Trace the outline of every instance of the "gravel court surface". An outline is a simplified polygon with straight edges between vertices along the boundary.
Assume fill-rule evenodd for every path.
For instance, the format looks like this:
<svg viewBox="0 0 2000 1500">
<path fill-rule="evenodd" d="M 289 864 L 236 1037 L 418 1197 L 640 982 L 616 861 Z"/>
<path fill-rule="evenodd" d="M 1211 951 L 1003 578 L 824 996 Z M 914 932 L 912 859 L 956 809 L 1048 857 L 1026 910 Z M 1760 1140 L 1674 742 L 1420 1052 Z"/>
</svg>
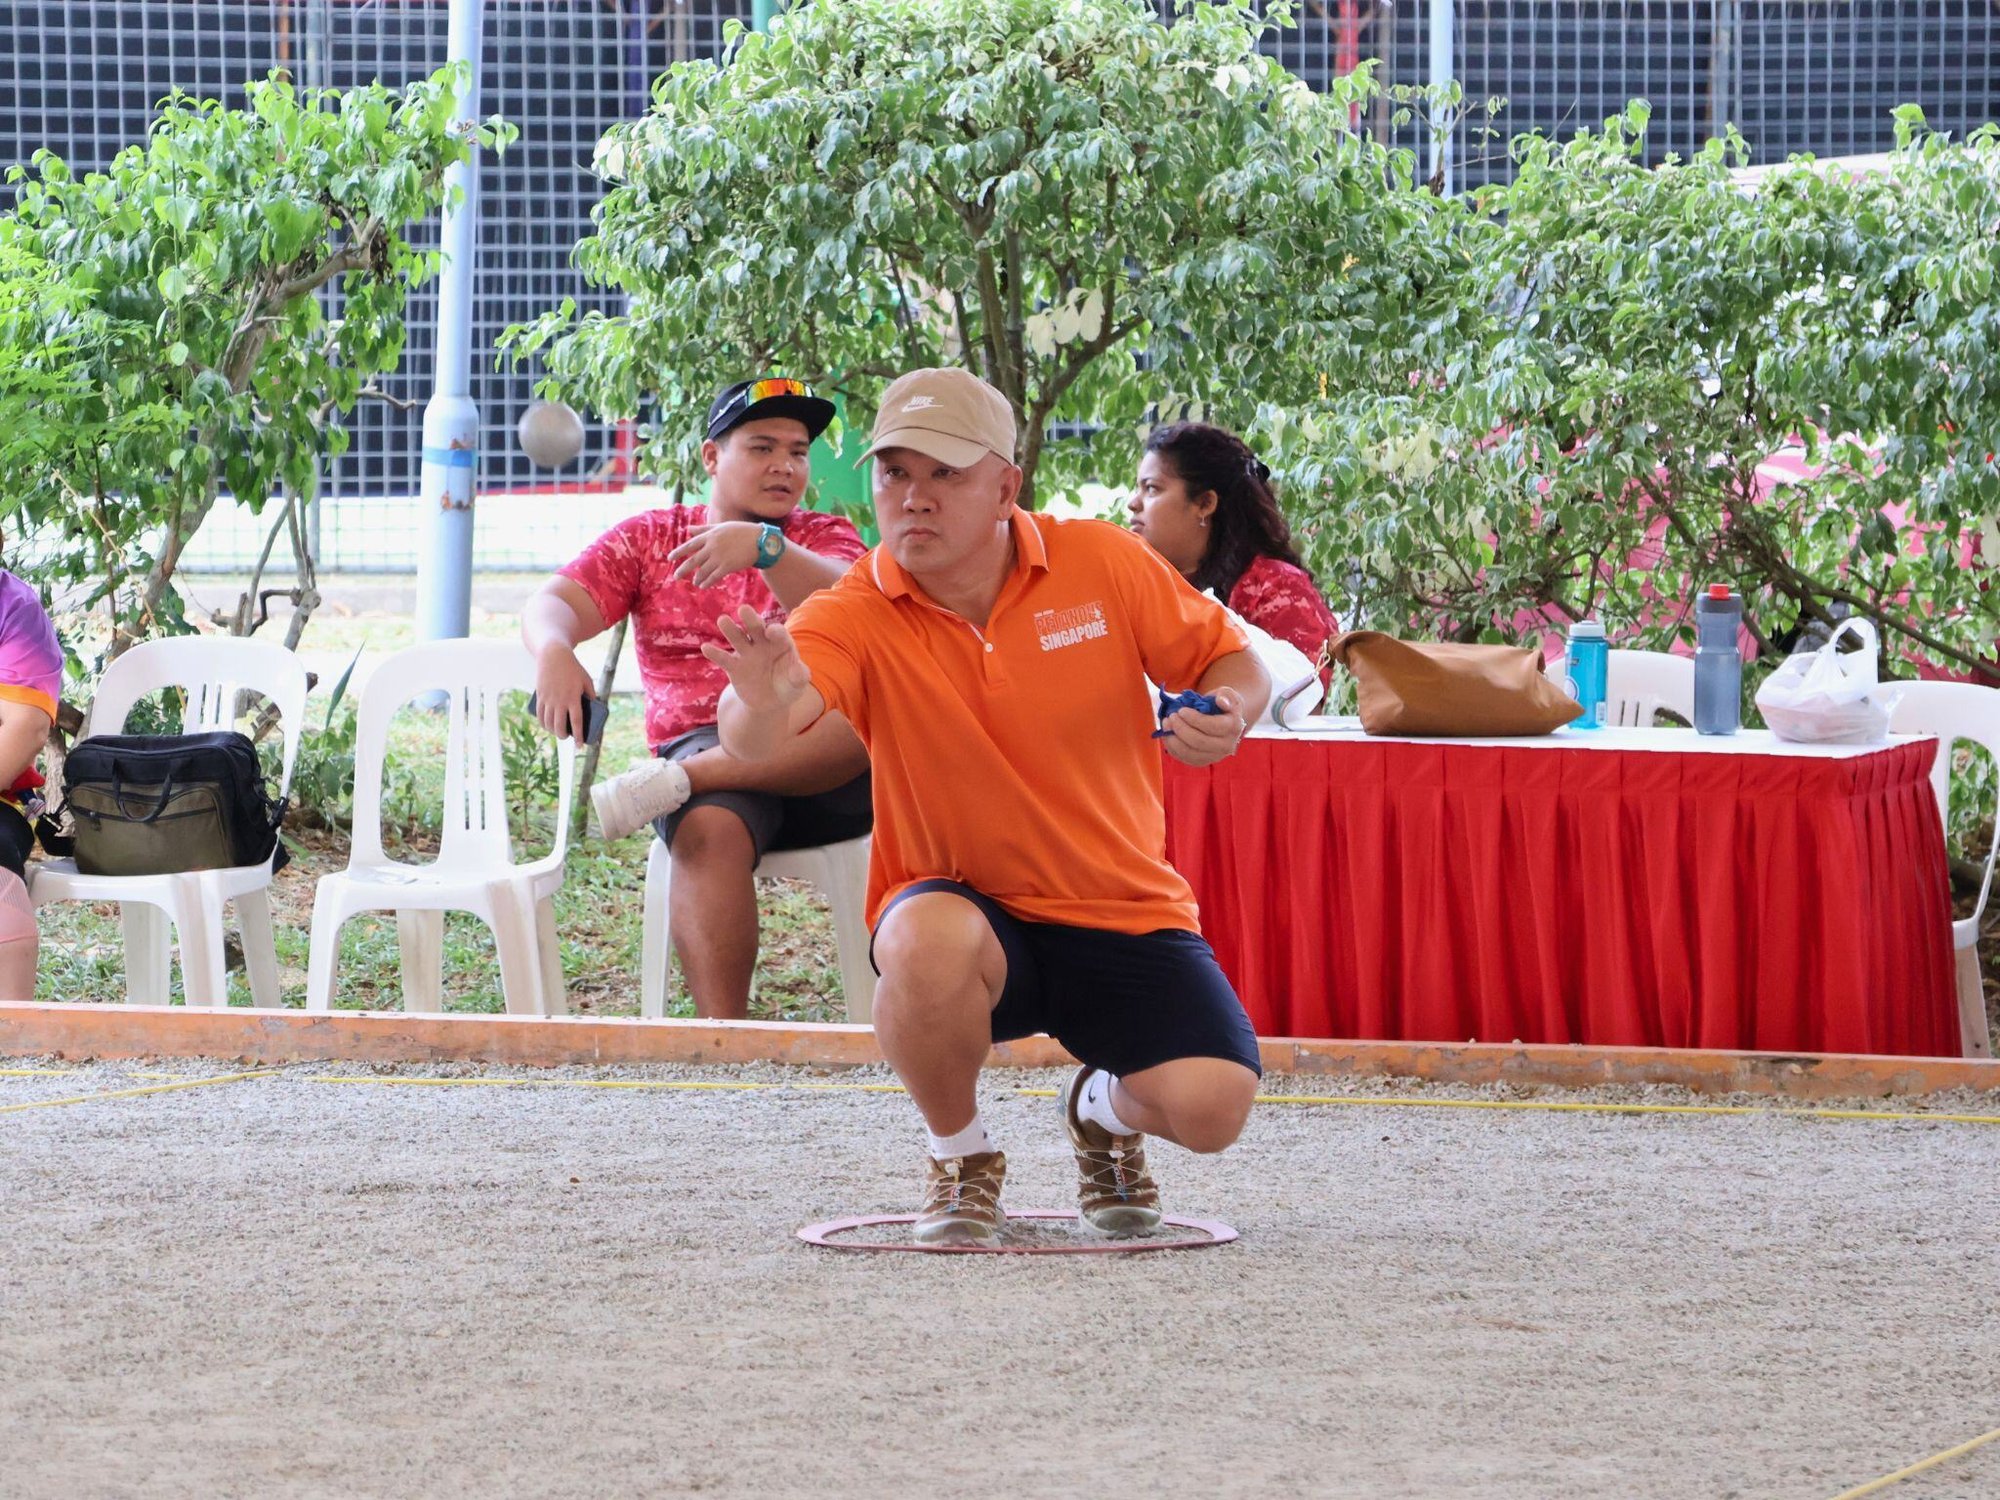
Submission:
<svg viewBox="0 0 2000 1500">
<path fill-rule="evenodd" d="M 813 1219 L 911 1208 L 922 1140 L 906 1099 L 848 1090 L 658 1091 L 547 1086 L 567 1079 L 850 1084 L 884 1076 L 757 1068 L 486 1073 L 466 1067 L 384 1070 L 391 1077 L 535 1077 L 533 1088 L 315 1083 L 365 1070 L 313 1063 L 261 1079 L 0 1115 L 0 1194 L 10 1231 L 0 1288 L 0 1490 L 13 1495 L 901 1495 L 971 1487 L 1003 1494 L 1726 1497 L 1821 1500 L 1997 1426 L 2000 1125 L 1374 1107 L 1260 1107 L 1240 1147 L 1217 1159 L 1157 1150 L 1170 1211 L 1227 1219 L 1245 1238 L 1218 1250 L 1077 1259 L 842 1255 L 798 1245 L 792 1231 Z M 984 1111 L 1011 1160 L 1008 1202 L 1016 1208 L 1068 1206 L 1070 1172 L 1053 1101 L 1019 1095 L 1045 1075 L 989 1075 Z M 209 1063 L 83 1065 L 28 1059 L 2 1065 L 62 1073 L 0 1079 L 0 1106 L 241 1072 Z M 1919 1499 L 2000 1495 L 2000 1443 L 1885 1491 Z M 1496 1099 L 1505 1093 L 1329 1078 L 1270 1078 L 1267 1092 Z M 1550 1098 L 1713 1103 L 1649 1089 Z M 2000 1115 L 1994 1100 L 1946 1099 L 1951 1110 Z"/>
</svg>

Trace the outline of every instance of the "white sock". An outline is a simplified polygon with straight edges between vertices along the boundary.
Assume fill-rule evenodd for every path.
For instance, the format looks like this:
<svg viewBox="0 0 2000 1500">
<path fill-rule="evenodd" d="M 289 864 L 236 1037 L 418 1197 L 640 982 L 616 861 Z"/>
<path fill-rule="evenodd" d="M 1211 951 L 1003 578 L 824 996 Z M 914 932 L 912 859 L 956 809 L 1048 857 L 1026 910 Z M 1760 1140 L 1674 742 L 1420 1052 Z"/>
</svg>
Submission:
<svg viewBox="0 0 2000 1500">
<path fill-rule="evenodd" d="M 1115 1135 L 1130 1135 L 1140 1133 L 1136 1128 L 1122 1120 L 1113 1107 L 1113 1076 L 1101 1070 L 1095 1070 L 1085 1079 L 1077 1112 L 1082 1121 L 1098 1124 Z"/>
<path fill-rule="evenodd" d="M 940 1161 L 992 1151 L 995 1147 L 976 1110 L 973 1118 L 966 1126 L 950 1136 L 941 1136 L 927 1131 L 932 1158 Z"/>
</svg>

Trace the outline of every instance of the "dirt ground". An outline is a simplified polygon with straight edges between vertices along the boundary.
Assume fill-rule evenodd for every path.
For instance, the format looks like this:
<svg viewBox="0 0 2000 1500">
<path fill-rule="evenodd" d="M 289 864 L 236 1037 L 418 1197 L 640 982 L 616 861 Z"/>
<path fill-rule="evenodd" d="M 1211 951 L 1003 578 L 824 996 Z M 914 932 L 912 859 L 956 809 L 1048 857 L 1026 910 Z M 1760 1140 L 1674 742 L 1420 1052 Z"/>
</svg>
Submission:
<svg viewBox="0 0 2000 1500">
<path fill-rule="evenodd" d="M 1823 1500 L 2000 1425 L 2000 1227 L 1992 1211 L 2000 1124 L 1755 1115 L 1624 1115 L 1450 1106 L 1504 1095 L 1326 1079 L 1268 1079 L 1269 1092 L 1373 1096 L 1366 1104 L 1261 1106 L 1237 1149 L 1213 1159 L 1157 1148 L 1169 1210 L 1233 1222 L 1239 1243 L 1195 1252 L 1068 1258 L 869 1256 L 811 1250 L 792 1236 L 810 1220 L 910 1208 L 922 1139 L 906 1098 L 855 1089 L 880 1077 L 730 1069 L 535 1074 L 533 1086 L 395 1081 L 320 1064 L 123 1099 L 88 1096 L 220 1076 L 211 1065 L 69 1065 L 28 1059 L 0 1078 L 0 1206 L 7 1228 L 0 1292 L 0 1489 L 9 1497 L 180 1496 L 1299 1496 Z M 1047 1075 L 991 1074 L 983 1107 L 1011 1161 L 1011 1207 L 1067 1207 L 1070 1177 Z M 2000 1442 L 1895 1487 L 1898 1500 L 2000 1495 Z M 1945 1106 L 2000 1115 L 1992 1099 Z"/>
</svg>

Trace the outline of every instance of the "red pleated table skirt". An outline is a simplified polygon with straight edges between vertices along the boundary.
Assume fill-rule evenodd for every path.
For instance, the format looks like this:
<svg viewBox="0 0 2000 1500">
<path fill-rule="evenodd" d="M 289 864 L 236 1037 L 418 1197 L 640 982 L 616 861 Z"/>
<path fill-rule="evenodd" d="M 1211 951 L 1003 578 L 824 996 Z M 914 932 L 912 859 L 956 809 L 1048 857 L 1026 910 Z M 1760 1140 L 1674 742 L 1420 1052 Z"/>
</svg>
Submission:
<svg viewBox="0 0 2000 1500">
<path fill-rule="evenodd" d="M 1515 743 L 1376 740 L 1353 735 L 1250 738 L 1229 761 L 1200 771 L 1166 761 L 1168 856 L 1193 884 L 1206 933 L 1261 1035 L 1365 1039 L 1557 1043 L 1949 1056 L 1959 1053 L 1943 831 L 1928 778 L 1936 741 L 1899 740 L 1882 747 L 1797 748 L 1748 732 L 1721 752 L 1683 730 L 1610 731 L 1586 749 L 1568 735 Z M 1621 749 L 1637 733 L 1663 748 Z"/>
</svg>

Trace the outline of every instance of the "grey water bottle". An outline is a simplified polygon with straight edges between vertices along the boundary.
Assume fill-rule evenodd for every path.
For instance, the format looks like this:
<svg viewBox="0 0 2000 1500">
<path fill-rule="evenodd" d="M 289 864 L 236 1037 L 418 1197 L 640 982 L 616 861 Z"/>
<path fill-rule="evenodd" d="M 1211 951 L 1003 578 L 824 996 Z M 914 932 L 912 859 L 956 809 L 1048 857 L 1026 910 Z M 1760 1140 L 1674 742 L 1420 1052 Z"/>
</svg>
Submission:
<svg viewBox="0 0 2000 1500">
<path fill-rule="evenodd" d="M 1694 726 L 1699 733 L 1709 735 L 1735 734 L 1740 726 L 1741 694 L 1741 660 L 1737 644 L 1742 615 L 1742 600 L 1724 584 L 1711 585 L 1696 605 L 1697 635 L 1694 686 Z"/>
</svg>

